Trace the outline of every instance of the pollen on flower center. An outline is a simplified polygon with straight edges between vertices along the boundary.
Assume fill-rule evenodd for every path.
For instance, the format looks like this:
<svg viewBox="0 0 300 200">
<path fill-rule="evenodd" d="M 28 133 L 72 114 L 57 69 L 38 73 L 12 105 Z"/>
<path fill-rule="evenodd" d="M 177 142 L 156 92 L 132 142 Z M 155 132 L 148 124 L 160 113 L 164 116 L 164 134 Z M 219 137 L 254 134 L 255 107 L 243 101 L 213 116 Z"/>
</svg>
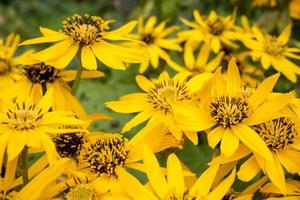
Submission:
<svg viewBox="0 0 300 200">
<path fill-rule="evenodd" d="M 71 133 L 57 134 L 53 139 L 56 149 L 58 153 L 61 157 L 68 157 L 75 158 L 78 156 L 81 149 L 86 140 L 83 133 L 79 132 L 73 132 Z"/>
<path fill-rule="evenodd" d="M 260 136 L 265 142 L 269 149 L 275 152 L 277 152 L 287 148 L 292 144 L 294 143 L 294 140 L 298 134 L 296 130 L 295 125 L 291 119 L 287 117 L 279 117 L 281 118 L 274 119 L 270 121 L 256 125 L 252 127 Z"/>
<path fill-rule="evenodd" d="M 90 184 L 83 184 L 85 183 L 77 185 L 68 192 L 65 197 L 66 197 L 67 200 L 95 200 L 99 199 L 97 194 L 96 192 Z"/>
<path fill-rule="evenodd" d="M 94 42 L 98 42 L 103 36 L 105 33 L 105 29 L 109 29 L 107 24 L 103 19 L 97 16 L 92 16 L 85 14 L 87 15 L 81 16 L 76 14 L 71 18 L 66 19 L 68 20 L 63 21 L 63 32 L 71 37 L 74 41 L 79 43 L 82 45 L 90 45 L 94 43 Z"/>
<path fill-rule="evenodd" d="M 142 35 L 142 41 L 149 45 L 150 44 L 154 43 L 155 39 L 152 34 L 146 34 Z"/>
<path fill-rule="evenodd" d="M 208 21 L 209 32 L 214 35 L 221 35 L 225 27 L 221 19 L 218 18 L 218 19 L 212 22 Z"/>
<path fill-rule="evenodd" d="M 129 145 L 128 140 L 119 134 L 108 134 L 104 136 L 96 140 L 97 141 L 90 142 L 84 146 L 81 152 L 80 157 L 80 161 L 89 168 L 91 169 L 91 171 L 101 176 L 103 174 L 117 177 L 116 172 L 116 167 L 123 167 L 127 158 L 129 151 Z"/>
<path fill-rule="evenodd" d="M 36 63 L 38 64 L 28 65 L 24 66 L 25 74 L 29 80 L 33 83 L 39 83 L 37 84 L 48 83 L 52 83 L 58 78 L 60 78 L 59 72 L 61 71 L 57 69 L 52 66 L 48 65 L 44 63 Z"/>
<path fill-rule="evenodd" d="M 171 111 L 171 105 L 169 105 L 173 102 L 179 102 L 183 100 L 188 98 L 188 94 L 187 87 L 185 83 L 180 83 L 172 80 L 166 81 L 164 81 L 166 80 L 155 83 L 154 87 L 150 90 L 147 96 L 148 102 L 152 104 L 153 108 L 156 108 L 161 110 L 165 112 L 166 113 Z"/>
<path fill-rule="evenodd" d="M 6 123 L 12 128 L 16 130 L 27 130 L 34 129 L 37 125 L 37 121 L 41 119 L 44 116 L 41 113 L 42 110 L 40 108 L 37 112 L 34 105 L 27 106 L 23 101 L 22 105 L 18 105 L 20 104 L 16 103 L 16 109 L 14 110 L 7 109 L 9 110 L 6 113 L 8 120 L 7 122 L 3 122 L 1 123 Z"/>
<path fill-rule="evenodd" d="M 284 50 L 285 46 L 280 44 L 275 37 L 269 37 L 265 45 L 265 51 L 271 55 L 275 56 L 277 55 L 281 55 Z"/>
<path fill-rule="evenodd" d="M 222 97 L 218 97 L 214 98 L 209 107 L 210 109 L 210 113 L 211 115 L 219 125 L 225 127 L 223 128 L 227 128 L 238 124 L 239 123 L 244 121 L 244 119 L 248 118 L 249 115 L 251 111 L 249 106 L 246 100 L 243 96 L 232 96 L 234 97 L 226 96 L 220 96 Z"/>
</svg>

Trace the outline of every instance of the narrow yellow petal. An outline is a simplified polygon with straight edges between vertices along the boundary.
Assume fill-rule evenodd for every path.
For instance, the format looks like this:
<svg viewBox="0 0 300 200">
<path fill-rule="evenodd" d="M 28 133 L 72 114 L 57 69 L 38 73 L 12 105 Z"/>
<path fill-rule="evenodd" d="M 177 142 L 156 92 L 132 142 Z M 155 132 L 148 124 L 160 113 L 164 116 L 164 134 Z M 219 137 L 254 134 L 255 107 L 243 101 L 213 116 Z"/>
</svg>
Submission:
<svg viewBox="0 0 300 200">
<path fill-rule="evenodd" d="M 211 47 L 214 53 L 218 53 L 219 52 L 221 47 L 221 43 L 219 39 L 220 38 L 214 37 L 213 37 L 211 41 Z"/>
<path fill-rule="evenodd" d="M 255 157 L 253 156 L 251 156 L 247 161 L 242 164 L 237 174 L 240 180 L 247 182 L 251 180 L 259 173 L 261 169 L 257 162 Z"/>
<path fill-rule="evenodd" d="M 223 127 L 220 126 L 213 129 L 213 130 L 208 133 L 207 137 L 209 146 L 212 148 L 215 148 L 221 140 L 224 134 L 225 130 Z"/>
<path fill-rule="evenodd" d="M 209 193 L 211 188 L 214 181 L 214 179 L 218 171 L 219 167 L 219 165 L 213 165 L 203 172 L 201 175 L 194 184 L 190 192 L 192 196 L 193 195 L 201 195 L 199 196 L 206 197 Z"/>
<path fill-rule="evenodd" d="M 148 110 L 144 110 L 131 119 L 130 121 L 126 123 L 122 130 L 122 133 L 126 132 L 130 130 L 134 127 L 147 120 L 152 116 L 154 111 L 152 110 L 154 109 L 146 109 Z"/>
<path fill-rule="evenodd" d="M 266 172 L 268 175 L 273 184 L 275 185 L 284 193 L 286 192 L 286 188 L 285 177 L 283 169 L 275 154 L 273 154 L 273 158 L 272 161 L 269 161 L 265 162 L 265 168 Z"/>
<path fill-rule="evenodd" d="M 227 88 L 226 88 L 228 93 L 231 94 L 235 94 L 239 92 L 240 92 L 241 86 L 241 80 L 238 68 L 236 64 L 236 59 L 234 56 L 229 62 L 227 74 L 227 78 L 226 83 Z"/>
<path fill-rule="evenodd" d="M 232 128 L 232 129 L 234 133 L 240 140 L 242 142 L 248 147 L 259 154 L 267 160 L 272 160 L 272 154 L 265 143 L 262 139 L 256 132 L 246 125 L 244 124 L 240 124 L 236 126 Z"/>
<path fill-rule="evenodd" d="M 169 193 L 168 186 L 168 185 L 164 176 L 161 171 L 159 164 L 155 156 L 151 151 L 149 148 L 145 147 L 143 153 L 143 160 L 145 165 L 147 176 L 152 187 L 161 200 L 167 197 Z"/>
<path fill-rule="evenodd" d="M 235 179 L 236 172 L 235 168 L 230 175 L 215 188 L 206 198 L 206 200 L 213 200 L 222 199 L 226 194 L 229 190 Z"/>
<path fill-rule="evenodd" d="M 285 149 L 280 152 L 276 153 L 277 156 L 280 162 L 285 168 L 288 172 L 293 174 L 298 173 L 300 172 L 299 160 L 300 158 L 300 152 L 299 152 L 295 150 L 289 149 Z"/>
<path fill-rule="evenodd" d="M 292 24 L 289 24 L 283 31 L 279 36 L 277 39 L 277 41 L 283 45 L 285 45 L 289 40 L 291 33 L 292 28 Z"/>
<path fill-rule="evenodd" d="M 226 129 L 221 142 L 221 153 L 225 155 L 224 156 L 228 157 L 234 154 L 237 149 L 238 149 L 239 145 L 239 140 L 232 131 L 231 128 L 228 128 Z"/>
<path fill-rule="evenodd" d="M 98 59 L 105 65 L 112 68 L 112 69 L 116 69 L 125 70 L 126 68 L 122 61 L 117 57 L 110 53 L 111 52 L 110 49 L 105 49 L 101 43 L 101 42 L 98 43 L 91 46 L 93 52 Z"/>
<path fill-rule="evenodd" d="M 26 134 L 25 132 L 21 132 L 20 134 L 19 132 L 16 138 L 16 134 L 11 134 L 11 135 L 7 143 L 7 150 L 8 160 L 10 161 L 18 156 L 21 152 L 25 146 L 27 138 L 26 139 Z"/>
<path fill-rule="evenodd" d="M 154 84 L 150 81 L 144 76 L 140 75 L 137 75 L 136 77 L 136 81 L 138 85 L 143 91 L 148 92 L 152 87 L 153 89 Z"/>
<path fill-rule="evenodd" d="M 183 174 L 182 167 L 179 160 L 176 156 L 175 154 L 172 154 L 168 156 L 167 163 L 167 178 L 169 189 L 170 191 L 174 191 L 173 192 L 178 199 L 182 199 L 184 194 L 185 189 L 184 180 Z"/>
<path fill-rule="evenodd" d="M 83 46 L 81 50 L 81 60 L 82 64 L 85 69 L 94 70 L 98 69 L 97 68 L 97 62 L 95 57 L 91 49 L 87 46 Z"/>
</svg>

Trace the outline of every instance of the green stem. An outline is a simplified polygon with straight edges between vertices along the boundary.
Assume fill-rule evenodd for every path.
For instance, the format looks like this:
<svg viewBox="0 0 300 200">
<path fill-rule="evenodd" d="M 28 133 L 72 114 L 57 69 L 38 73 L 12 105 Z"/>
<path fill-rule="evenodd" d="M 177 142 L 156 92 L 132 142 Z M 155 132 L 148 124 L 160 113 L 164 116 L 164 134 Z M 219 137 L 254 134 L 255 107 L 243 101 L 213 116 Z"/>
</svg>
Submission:
<svg viewBox="0 0 300 200">
<path fill-rule="evenodd" d="M 20 160 L 21 175 L 23 180 L 23 184 L 24 186 L 29 182 L 28 169 L 28 147 L 25 146 L 21 153 Z"/>
<path fill-rule="evenodd" d="M 78 88 L 80 83 L 81 77 L 83 70 L 83 68 L 81 64 L 79 68 L 80 69 L 78 69 L 76 74 L 76 78 L 73 83 L 72 88 L 72 94 L 76 95 L 75 94 Z"/>
</svg>

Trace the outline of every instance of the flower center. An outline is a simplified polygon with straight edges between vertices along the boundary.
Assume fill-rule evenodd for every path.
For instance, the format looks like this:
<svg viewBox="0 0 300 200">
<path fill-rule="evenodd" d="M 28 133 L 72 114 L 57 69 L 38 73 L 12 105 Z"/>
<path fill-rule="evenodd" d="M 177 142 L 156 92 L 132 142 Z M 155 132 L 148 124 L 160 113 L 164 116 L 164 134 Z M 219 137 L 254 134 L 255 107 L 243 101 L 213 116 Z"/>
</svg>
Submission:
<svg viewBox="0 0 300 200">
<path fill-rule="evenodd" d="M 265 142 L 269 148 L 271 150 L 274 152 L 278 152 L 289 147 L 290 145 L 294 143 L 294 139 L 296 138 L 298 134 L 296 130 L 295 125 L 291 119 L 286 117 L 281 117 L 267 122 L 256 125 L 252 127 L 260 136 Z"/>
<path fill-rule="evenodd" d="M 60 78 L 60 74 L 59 76 L 60 71 L 52 66 L 48 65 L 47 65 L 44 63 L 36 63 L 38 64 L 28 65 L 24 66 L 25 74 L 31 82 L 35 84 L 36 83 L 40 84 L 47 83 L 52 83 L 58 78 Z"/>
<path fill-rule="evenodd" d="M 154 43 L 155 39 L 152 34 L 149 33 L 147 34 L 142 35 L 142 41 L 149 45 L 150 44 Z"/>
<path fill-rule="evenodd" d="M 281 55 L 283 52 L 285 48 L 285 45 L 280 45 L 282 44 L 278 43 L 276 38 L 274 37 L 269 37 L 267 40 L 267 41 L 265 45 L 265 51 L 269 54 L 274 56 Z"/>
<path fill-rule="evenodd" d="M 210 113 L 211 115 L 219 125 L 224 127 L 225 128 L 231 127 L 244 121 L 244 119 L 248 118 L 249 115 L 251 111 L 249 106 L 244 96 L 237 96 L 233 97 L 227 96 L 223 96 L 215 98 L 214 98 L 209 107 L 210 109 Z"/>
<path fill-rule="evenodd" d="M 89 143 L 85 146 L 83 148 L 80 155 L 80 161 L 84 164 L 88 166 L 91 170 L 99 175 L 105 174 L 117 177 L 116 173 L 116 169 L 118 166 L 123 167 L 127 158 L 129 151 L 129 145 L 128 140 L 119 134 L 106 134 L 100 138 L 95 141 Z"/>
<path fill-rule="evenodd" d="M 68 192 L 65 197 L 66 199 L 67 200 L 95 200 L 99 199 L 97 194 L 95 190 L 94 190 L 90 184 L 81 184 L 77 185 Z"/>
<path fill-rule="evenodd" d="M 148 102 L 152 104 L 154 109 L 155 108 L 160 109 L 166 113 L 171 111 L 171 105 L 169 105 L 173 102 L 179 102 L 189 98 L 187 89 L 187 85 L 184 83 L 174 82 L 176 81 L 170 80 L 167 81 L 165 80 L 155 83 L 154 87 L 150 90 L 147 96 Z"/>
<path fill-rule="evenodd" d="M 82 149 L 82 145 L 86 142 L 86 140 L 83 134 L 84 133 L 78 132 L 71 132 L 73 133 L 58 134 L 54 137 L 53 138 L 54 144 L 55 142 L 56 149 L 58 153 L 61 157 L 67 157 L 76 158 L 79 154 L 80 150 Z"/>
<path fill-rule="evenodd" d="M 12 128 L 20 131 L 34 129 L 36 126 L 37 128 L 37 121 L 41 119 L 43 116 L 43 114 L 41 114 L 42 109 L 36 110 L 35 109 L 35 105 L 29 105 L 31 106 L 26 105 L 23 101 L 22 105 L 18 105 L 20 104 L 16 103 L 16 109 L 14 110 L 7 109 L 9 110 L 6 113 L 8 119 L 6 122 L 2 122 L 3 124 L 7 124 Z"/>
<path fill-rule="evenodd" d="M 216 19 L 216 20 L 212 22 L 213 21 L 208 21 L 208 22 L 207 25 L 208 23 L 209 32 L 214 35 L 218 35 L 217 36 L 222 34 L 222 33 L 225 28 L 225 27 L 221 19 L 217 18 L 219 19 Z"/>
<path fill-rule="evenodd" d="M 68 18 L 67 20 L 63 21 L 63 28 L 62 32 L 63 32 L 68 35 L 76 42 L 82 45 L 90 45 L 94 43 L 95 42 L 99 42 L 105 33 L 105 29 L 109 29 L 108 24 L 107 22 L 106 22 L 101 18 L 97 16 L 92 16 L 85 14 L 87 15 L 81 16 L 76 14 L 71 17 L 73 18 Z"/>
</svg>

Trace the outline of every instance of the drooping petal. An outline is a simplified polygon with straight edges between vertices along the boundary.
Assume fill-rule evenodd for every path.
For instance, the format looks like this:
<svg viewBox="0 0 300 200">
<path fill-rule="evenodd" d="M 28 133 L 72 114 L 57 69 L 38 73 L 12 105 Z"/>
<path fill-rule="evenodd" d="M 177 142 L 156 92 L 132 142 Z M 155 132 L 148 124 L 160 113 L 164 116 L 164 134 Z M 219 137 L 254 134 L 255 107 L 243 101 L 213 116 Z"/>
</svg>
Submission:
<svg viewBox="0 0 300 200">
<path fill-rule="evenodd" d="M 87 46 L 83 46 L 81 50 L 81 58 L 82 66 L 86 69 L 92 70 L 96 70 L 97 68 L 97 62 L 95 57 L 91 49 Z"/>
<path fill-rule="evenodd" d="M 242 164 L 237 174 L 240 180 L 247 182 L 251 180 L 258 174 L 261 169 L 257 162 L 255 157 L 253 156 L 246 161 L 246 162 Z"/>
<path fill-rule="evenodd" d="M 227 128 L 224 133 L 221 143 L 221 153 L 225 155 L 227 157 L 231 156 L 237 150 L 239 146 L 239 140 L 232 131 L 231 128 Z"/>
<path fill-rule="evenodd" d="M 174 191 L 173 193 L 177 198 L 182 199 L 183 197 L 185 188 L 182 167 L 179 160 L 176 156 L 175 154 L 172 154 L 168 156 L 167 163 L 167 180 L 169 188 L 170 191 Z"/>
</svg>

